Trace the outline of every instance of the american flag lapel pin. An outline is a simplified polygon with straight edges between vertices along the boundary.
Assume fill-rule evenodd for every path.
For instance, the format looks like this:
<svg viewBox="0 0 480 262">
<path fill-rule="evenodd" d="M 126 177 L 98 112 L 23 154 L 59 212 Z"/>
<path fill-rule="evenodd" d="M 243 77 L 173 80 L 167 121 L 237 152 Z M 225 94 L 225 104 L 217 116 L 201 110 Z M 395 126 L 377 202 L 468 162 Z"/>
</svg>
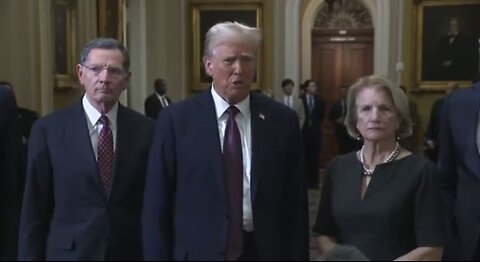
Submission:
<svg viewBox="0 0 480 262">
<path fill-rule="evenodd" d="M 265 120 L 265 115 L 263 113 L 259 113 L 259 118 L 262 118 L 260 119 Z"/>
</svg>

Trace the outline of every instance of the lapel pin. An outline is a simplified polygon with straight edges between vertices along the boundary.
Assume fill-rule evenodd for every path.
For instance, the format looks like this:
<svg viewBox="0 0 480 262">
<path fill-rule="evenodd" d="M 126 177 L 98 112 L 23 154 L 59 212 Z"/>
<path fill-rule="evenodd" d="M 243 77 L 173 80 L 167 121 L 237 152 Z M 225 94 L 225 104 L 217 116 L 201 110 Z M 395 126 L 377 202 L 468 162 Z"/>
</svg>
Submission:
<svg viewBox="0 0 480 262">
<path fill-rule="evenodd" d="M 260 119 L 265 120 L 265 115 L 263 113 L 259 113 L 259 118 L 262 118 Z"/>
</svg>

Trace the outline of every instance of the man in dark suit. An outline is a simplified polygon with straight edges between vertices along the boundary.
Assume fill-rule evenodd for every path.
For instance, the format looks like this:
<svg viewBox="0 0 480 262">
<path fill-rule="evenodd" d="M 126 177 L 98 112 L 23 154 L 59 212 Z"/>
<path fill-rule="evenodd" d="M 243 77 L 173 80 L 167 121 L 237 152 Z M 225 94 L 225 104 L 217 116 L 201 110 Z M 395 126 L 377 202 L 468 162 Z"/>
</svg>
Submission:
<svg viewBox="0 0 480 262">
<path fill-rule="evenodd" d="M 101 38 L 92 40 L 84 46 L 79 63 L 76 68 L 79 80 L 86 92 L 81 101 L 71 107 L 54 113 L 37 121 L 33 126 L 29 147 L 27 178 L 23 203 L 20 229 L 19 260 L 142 260 L 140 223 L 143 193 L 149 148 L 154 123 L 144 116 L 119 104 L 118 98 L 127 87 L 131 75 L 129 68 L 130 61 L 128 52 L 118 40 Z"/>
<path fill-rule="evenodd" d="M 37 121 L 39 117 L 37 113 L 34 111 L 26 108 L 18 107 L 18 116 L 20 128 L 21 129 L 22 139 L 26 145 L 27 143 L 28 145 L 29 136 L 30 138 L 31 129 L 35 121 Z"/>
<path fill-rule="evenodd" d="M 18 123 L 22 137 L 23 144 L 28 144 L 28 140 L 30 135 L 30 132 L 34 122 L 39 118 L 38 114 L 36 112 L 29 109 L 24 108 L 20 107 L 17 107 L 18 119 Z M 0 86 L 4 86 L 8 87 L 13 90 L 13 89 L 12 85 L 8 82 L 4 81 L 0 81 Z"/>
<path fill-rule="evenodd" d="M 348 90 L 348 86 L 342 85 L 339 90 L 340 92 L 340 98 L 332 107 L 329 114 L 329 119 L 334 126 L 335 135 L 337 143 L 338 153 L 341 154 L 345 154 L 350 152 L 355 151 L 360 149 L 362 145 L 359 141 L 353 138 L 348 134 L 346 126 L 344 122 L 347 110 L 347 106 L 346 99 Z"/>
<path fill-rule="evenodd" d="M 322 147 L 322 125 L 325 113 L 325 105 L 323 99 L 317 95 L 317 83 L 311 79 L 304 82 L 305 94 L 302 98 L 305 114 L 305 122 L 302 130 L 304 146 L 305 146 L 305 157 L 306 173 L 309 188 L 315 189 L 319 189 L 319 159 Z"/>
<path fill-rule="evenodd" d="M 145 111 L 145 115 L 155 120 L 156 120 L 159 113 L 163 108 L 171 104 L 170 97 L 166 96 L 167 88 L 165 80 L 161 79 L 155 79 L 154 86 L 155 92 L 146 99 L 144 105 Z"/>
<path fill-rule="evenodd" d="M 160 113 L 150 155 L 145 192 L 143 218 L 143 233 L 144 255 L 146 260 L 308 260 L 308 212 L 305 180 L 302 174 L 302 157 L 299 121 L 294 111 L 267 97 L 250 91 L 256 70 L 257 56 L 261 39 L 259 30 L 236 23 L 224 22 L 213 26 L 206 34 L 205 51 L 203 61 L 207 74 L 213 78 L 212 89 L 187 100 L 171 105 Z"/>
<path fill-rule="evenodd" d="M 451 93 L 446 99 L 443 107 L 443 111 L 439 142 L 439 150 L 438 167 L 441 172 L 444 191 L 448 228 L 447 240 L 444 249 L 444 260 L 480 260 L 480 254 L 480 202 L 478 198 L 480 190 L 480 123 L 479 119 L 480 101 L 480 82 L 476 82 L 471 88 Z"/>
<path fill-rule="evenodd" d="M 436 100 L 433 105 L 431 111 L 424 143 L 425 143 L 425 152 L 427 157 L 432 161 L 436 163 L 438 158 L 438 154 L 439 134 L 441 126 L 441 119 L 443 107 L 446 98 L 451 92 L 459 89 L 460 87 L 458 83 L 454 82 L 450 82 L 445 90 L 445 96 L 442 97 Z"/>
<path fill-rule="evenodd" d="M 18 127 L 17 112 L 17 106 L 15 96 L 10 84 L 4 82 L 0 84 L 0 261 L 16 260 L 17 243 L 18 235 L 18 224 L 20 212 L 22 187 L 21 176 L 19 170 L 21 151 L 21 139 Z"/>
</svg>

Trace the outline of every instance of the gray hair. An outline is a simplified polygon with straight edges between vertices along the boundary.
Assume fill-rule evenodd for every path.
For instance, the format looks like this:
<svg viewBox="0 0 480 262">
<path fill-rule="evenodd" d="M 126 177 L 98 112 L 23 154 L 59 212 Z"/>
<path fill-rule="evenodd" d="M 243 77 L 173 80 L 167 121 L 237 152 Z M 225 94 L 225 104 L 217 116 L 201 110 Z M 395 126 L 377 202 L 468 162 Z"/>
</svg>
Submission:
<svg viewBox="0 0 480 262">
<path fill-rule="evenodd" d="M 85 64 L 88 59 L 89 54 L 92 49 L 106 49 L 113 50 L 117 49 L 121 51 L 123 58 L 123 65 L 124 69 L 129 70 L 130 62 L 130 57 L 128 51 L 123 44 L 119 41 L 115 39 L 109 38 L 96 38 L 85 44 L 81 53 L 80 58 L 80 64 Z"/>
<path fill-rule="evenodd" d="M 222 43 L 227 42 L 240 42 L 247 41 L 254 44 L 256 51 L 260 47 L 261 37 L 261 33 L 260 29 L 251 27 L 237 22 L 221 22 L 223 23 L 218 23 L 211 27 L 206 34 L 205 38 L 204 49 L 204 57 L 208 57 L 212 55 L 212 52 L 214 48 Z"/>
<path fill-rule="evenodd" d="M 394 108 L 398 115 L 400 120 L 400 126 L 397 132 L 397 136 L 404 138 L 412 135 L 412 124 L 409 112 L 408 98 L 398 85 L 387 78 L 379 75 L 369 75 L 371 76 L 360 77 L 349 89 L 347 100 L 347 113 L 345 119 L 345 125 L 350 136 L 357 138 L 360 134 L 356 128 L 357 120 L 357 108 L 356 101 L 359 93 L 366 88 L 375 88 L 383 91 L 389 96 L 393 103 Z"/>
</svg>

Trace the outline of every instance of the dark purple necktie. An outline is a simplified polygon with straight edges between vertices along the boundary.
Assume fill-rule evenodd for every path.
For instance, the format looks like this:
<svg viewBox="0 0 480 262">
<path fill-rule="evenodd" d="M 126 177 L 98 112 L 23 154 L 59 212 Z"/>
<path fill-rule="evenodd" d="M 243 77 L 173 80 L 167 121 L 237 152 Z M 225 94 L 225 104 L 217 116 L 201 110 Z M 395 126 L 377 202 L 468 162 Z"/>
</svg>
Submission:
<svg viewBox="0 0 480 262">
<path fill-rule="evenodd" d="M 225 132 L 223 148 L 223 156 L 226 168 L 227 182 L 227 189 L 229 201 L 229 205 L 230 221 L 228 231 L 228 235 L 226 257 L 227 260 L 237 260 L 243 252 L 243 162 L 241 141 L 239 129 L 235 117 L 239 111 L 235 106 L 230 106 L 227 110 L 229 117 L 227 121 Z"/>
<path fill-rule="evenodd" d="M 99 135 L 97 148 L 98 150 L 97 152 L 98 156 L 97 163 L 101 180 L 105 191 L 108 194 L 112 176 L 113 170 L 114 150 L 113 139 L 113 135 L 110 126 L 109 120 L 106 115 L 102 115 L 99 120 L 103 127 Z"/>
</svg>

